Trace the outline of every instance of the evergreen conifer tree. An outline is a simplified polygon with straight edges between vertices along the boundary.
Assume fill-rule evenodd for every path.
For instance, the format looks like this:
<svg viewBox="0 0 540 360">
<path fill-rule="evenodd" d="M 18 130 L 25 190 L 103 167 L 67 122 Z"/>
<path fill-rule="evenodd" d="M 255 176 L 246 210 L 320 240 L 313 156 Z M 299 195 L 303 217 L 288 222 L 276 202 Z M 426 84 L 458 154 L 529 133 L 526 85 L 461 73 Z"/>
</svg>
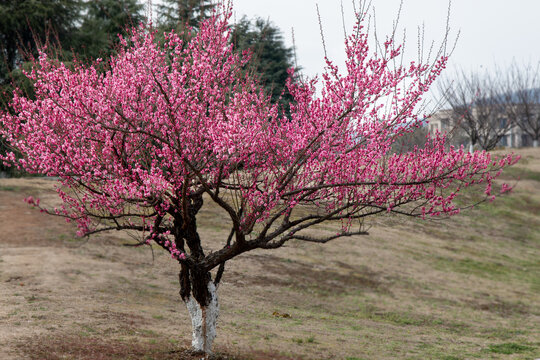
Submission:
<svg viewBox="0 0 540 360">
<path fill-rule="evenodd" d="M 77 44 L 75 51 L 79 57 L 87 60 L 102 57 L 107 57 L 113 52 L 118 40 L 118 34 L 125 34 L 125 29 L 137 25 L 144 20 L 144 4 L 137 0 L 89 0 L 85 2 L 85 10 L 82 16 L 82 23 L 76 35 Z"/>
<path fill-rule="evenodd" d="M 273 102 L 279 102 L 284 108 L 285 112 L 288 112 L 288 104 L 292 101 L 292 97 L 286 88 L 286 82 L 288 78 L 288 69 L 293 67 L 293 50 L 285 45 L 280 29 L 268 20 L 257 18 L 251 21 L 245 15 L 234 27 L 232 38 L 237 51 L 247 50 L 251 50 L 253 58 L 250 70 L 254 71 L 265 88 L 267 94 L 271 95 Z"/>
<path fill-rule="evenodd" d="M 172 29 L 179 30 L 184 30 L 186 24 L 195 29 L 198 29 L 199 22 L 210 17 L 211 10 L 215 7 L 211 0 L 163 0 L 162 4 L 158 5 L 157 10 L 159 25 L 164 31 L 168 31 Z"/>
<path fill-rule="evenodd" d="M 54 0 L 44 1 L 22 0 L 2 0 L 0 4 L 0 84 L 4 85 L 11 82 L 10 72 L 19 67 L 21 62 L 25 60 L 26 55 L 35 54 L 37 43 L 48 41 L 53 44 L 59 41 L 69 48 L 72 33 L 75 29 L 81 6 L 80 0 Z"/>
</svg>

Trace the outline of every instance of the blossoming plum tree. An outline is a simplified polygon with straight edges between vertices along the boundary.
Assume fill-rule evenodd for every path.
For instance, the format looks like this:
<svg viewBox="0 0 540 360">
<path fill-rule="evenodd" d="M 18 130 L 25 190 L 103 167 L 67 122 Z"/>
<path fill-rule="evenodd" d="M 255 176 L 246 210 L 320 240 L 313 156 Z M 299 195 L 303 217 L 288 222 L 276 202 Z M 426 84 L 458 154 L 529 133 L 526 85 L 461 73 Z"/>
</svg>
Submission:
<svg viewBox="0 0 540 360">
<path fill-rule="evenodd" d="M 462 188 L 482 183 L 488 196 L 492 196 L 491 183 L 503 167 L 516 161 L 511 157 L 496 159 L 486 152 L 467 153 L 461 149 L 445 149 L 444 136 L 434 135 L 424 147 L 400 154 L 391 150 L 394 140 L 418 127 L 417 103 L 446 65 L 447 57 L 443 54 L 431 64 L 410 63 L 406 66 L 389 66 L 402 52 L 390 37 L 376 54 L 370 52 L 362 14 L 346 43 L 346 72 L 342 72 L 328 60 L 320 94 L 316 92 L 317 79 L 304 82 L 289 81 L 288 87 L 295 100 L 286 119 L 251 75 L 244 70 L 250 55 L 232 52 L 229 26 L 230 8 L 222 5 L 213 17 L 202 23 L 196 36 L 187 40 L 171 31 L 159 45 L 151 31 L 142 26 L 122 40 L 123 48 L 108 60 L 89 65 L 78 63 L 69 67 L 48 57 L 42 50 L 29 77 L 35 81 L 35 100 L 15 92 L 10 112 L 1 115 L 1 133 L 19 154 L 10 153 L 3 159 L 29 172 L 59 177 L 58 193 L 64 203 L 60 209 L 41 209 L 76 222 L 81 236 L 112 230 L 129 230 L 141 233 L 141 243 L 154 243 L 166 250 L 179 265 L 180 294 L 193 320 L 193 348 L 210 353 L 219 309 L 216 291 L 227 261 L 252 249 L 276 249 L 291 240 L 324 243 L 340 237 L 366 234 L 366 230 L 353 224 L 367 217 L 386 212 L 423 217 L 458 214 L 459 208 L 455 201 Z M 219 251 L 208 252 L 197 230 L 197 216 L 204 202 L 212 202 L 228 214 L 232 230 Z M 338 232 L 316 236 L 306 230 L 322 222 L 338 220 L 341 224 Z M 28 199 L 31 204 L 41 207 L 38 200 Z"/>
</svg>

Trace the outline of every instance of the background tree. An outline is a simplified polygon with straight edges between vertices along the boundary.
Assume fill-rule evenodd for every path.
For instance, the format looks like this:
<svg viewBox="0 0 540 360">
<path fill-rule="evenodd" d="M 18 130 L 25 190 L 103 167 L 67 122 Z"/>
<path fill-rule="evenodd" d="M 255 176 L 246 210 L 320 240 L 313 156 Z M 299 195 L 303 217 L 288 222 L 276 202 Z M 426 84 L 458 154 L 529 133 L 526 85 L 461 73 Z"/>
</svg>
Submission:
<svg viewBox="0 0 540 360">
<path fill-rule="evenodd" d="M 211 11 L 215 6 L 211 0 L 163 0 L 157 6 L 158 24 L 159 28 L 165 31 L 169 31 L 172 29 L 183 31 L 186 25 L 196 30 L 199 28 L 199 23 L 205 20 L 211 15 Z"/>
<path fill-rule="evenodd" d="M 347 72 L 342 74 L 330 60 L 323 79 L 321 95 L 317 95 L 315 80 L 305 83 L 287 82 L 294 99 L 287 122 L 283 120 L 277 104 L 273 104 L 255 79 L 243 70 L 250 60 L 232 51 L 229 10 L 200 24 L 200 31 L 188 41 L 173 33 L 167 36 L 163 46 L 158 46 L 152 34 L 139 29 L 109 62 L 110 71 L 101 74 L 93 65 L 74 64 L 71 69 L 41 53 L 32 78 L 36 81 L 36 100 L 15 95 L 11 112 L 0 116 L 0 133 L 24 156 L 17 160 L 10 154 L 4 159 L 30 172 L 59 177 L 61 184 L 57 189 L 64 206 L 50 210 L 31 197 L 28 202 L 48 212 L 77 222 L 80 236 L 111 230 L 128 230 L 140 233 L 140 244 L 156 242 L 179 264 L 180 293 L 193 321 L 193 348 L 209 353 L 215 334 L 218 305 L 216 291 L 228 260 L 253 249 L 276 249 L 291 240 L 324 243 L 340 237 L 367 234 L 362 225 L 363 219 L 383 212 L 422 217 L 458 214 L 459 208 L 455 201 L 462 187 L 482 183 L 485 196 L 493 196 L 492 181 L 501 168 L 516 161 L 510 156 L 497 160 L 488 153 L 466 153 L 460 150 L 445 150 L 444 137 L 431 138 L 424 147 L 396 154 L 391 150 L 396 139 L 410 132 L 419 120 L 414 110 L 448 60 L 444 53 L 432 64 L 410 64 L 393 68 L 394 60 L 400 57 L 400 46 L 389 39 L 379 56 L 370 51 L 363 21 L 365 13 L 358 14 L 359 23 L 346 42 Z M 220 248 L 209 249 L 197 231 L 197 214 L 206 201 L 213 203 L 229 216 L 230 234 Z M 333 232 L 319 230 L 315 236 L 306 229 L 330 220 L 341 225 Z M 380 100 L 390 98 L 391 108 L 386 112 L 380 107 Z"/>
<path fill-rule="evenodd" d="M 47 44 L 49 48 L 59 49 L 63 47 L 69 49 L 72 43 L 72 33 L 76 30 L 76 25 L 81 8 L 80 0 L 54 0 L 48 1 L 16 0 L 9 0 L 0 2 L 0 106 L 5 108 L 11 97 L 15 85 L 28 93 L 32 92 L 31 82 L 26 79 L 21 70 L 25 67 L 24 63 L 37 54 L 38 47 Z M 26 67 L 31 66 L 27 63 Z"/>
<path fill-rule="evenodd" d="M 0 81 L 4 84 L 10 80 L 8 74 L 17 67 L 18 63 L 26 60 L 24 53 L 37 54 L 38 43 L 44 44 L 46 40 L 53 41 L 58 40 L 69 47 L 70 37 L 76 27 L 76 23 L 80 10 L 80 0 L 56 0 L 44 1 L 22 0 L 5 0 L 0 3 L 0 51 L 2 55 L 0 66 Z"/>
<path fill-rule="evenodd" d="M 533 141 L 533 146 L 538 147 L 540 136 L 540 70 L 539 66 L 533 66 L 529 65 L 523 69 L 516 64 L 514 64 L 507 73 L 507 86 L 505 94 L 505 102 L 507 103 L 506 114 L 513 125 L 519 127 L 523 133 L 529 136 Z"/>
<path fill-rule="evenodd" d="M 81 15 L 80 19 L 81 23 L 74 36 L 76 43 L 74 51 L 78 57 L 87 60 L 95 59 L 100 57 L 104 58 L 108 57 L 119 43 L 118 34 L 125 34 L 126 29 L 130 27 L 135 26 L 144 21 L 144 4 L 137 0 L 91 0 L 84 3 L 84 11 Z"/>
<path fill-rule="evenodd" d="M 495 148 L 513 125 L 506 117 L 506 104 L 504 84 L 500 80 L 500 76 L 492 76 L 488 73 L 482 74 L 472 73 L 468 74 L 463 71 L 456 73 L 452 80 L 447 77 L 441 81 L 439 89 L 452 112 L 450 119 L 451 124 L 465 132 L 469 138 L 470 150 L 477 146 L 486 151 Z"/>
<path fill-rule="evenodd" d="M 6 0 L 0 2 L 0 108 L 5 109 L 11 98 L 13 90 L 17 87 L 26 94 L 31 96 L 33 92 L 32 82 L 25 77 L 22 71 L 24 68 L 29 69 L 32 65 L 28 62 L 29 58 L 37 54 L 37 47 L 47 43 L 50 49 L 55 48 L 61 48 L 60 43 L 69 49 L 71 42 L 71 35 L 75 29 L 81 5 L 79 0 L 56 0 L 44 1 L 22 0 Z M 0 138 L 0 154 L 5 154 L 6 150 L 3 139 Z M 12 168 L 7 168 L 0 162 L 0 171 L 12 172 Z"/>
<path fill-rule="evenodd" d="M 271 96 L 273 102 L 279 103 L 284 109 L 288 110 L 292 97 L 286 86 L 288 78 L 288 69 L 293 68 L 293 50 L 285 46 L 280 30 L 268 20 L 257 18 L 251 21 L 245 15 L 240 21 L 233 26 L 232 40 L 237 51 L 249 50 L 253 53 L 249 71 L 254 71 L 257 75 L 266 92 Z"/>
<path fill-rule="evenodd" d="M 51 54 L 66 62 L 72 61 L 74 55 L 81 60 L 90 61 L 98 57 L 108 57 L 118 44 L 118 34 L 125 33 L 126 26 L 135 25 L 144 20 L 142 13 L 144 5 L 136 0 L 95 0 L 89 1 L 71 0 L 34 1 L 30 0 L 11 0 L 0 3 L 0 51 L 3 57 L 0 66 L 0 107 L 5 108 L 11 99 L 11 94 L 15 88 L 29 96 L 33 96 L 33 82 L 24 75 L 23 70 L 32 68 L 32 57 L 37 56 L 37 48 L 46 43 Z M 12 169 L 0 164 L 0 170 L 13 174 Z M 0 153 L 5 153 L 4 141 L 0 141 Z"/>
</svg>

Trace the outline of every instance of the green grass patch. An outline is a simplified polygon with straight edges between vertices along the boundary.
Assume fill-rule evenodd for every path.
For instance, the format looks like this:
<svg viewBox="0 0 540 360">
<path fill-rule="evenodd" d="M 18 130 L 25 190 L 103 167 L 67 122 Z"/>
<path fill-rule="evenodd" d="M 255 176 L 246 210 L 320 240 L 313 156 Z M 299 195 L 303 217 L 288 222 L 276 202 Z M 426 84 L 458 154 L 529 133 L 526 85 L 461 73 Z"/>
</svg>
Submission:
<svg viewBox="0 0 540 360">
<path fill-rule="evenodd" d="M 485 202 L 481 204 L 476 208 L 478 211 L 470 213 L 477 219 L 483 222 L 493 220 L 511 222 L 517 225 L 522 225 L 527 228 L 531 228 L 531 223 L 540 225 L 540 220 L 536 215 L 540 213 L 540 200 L 527 194 L 511 194 L 511 195 L 498 198 L 493 203 Z"/>
<path fill-rule="evenodd" d="M 525 352 L 535 350 L 535 348 L 530 346 L 521 345 L 516 343 L 503 343 L 501 344 L 496 344 L 490 345 L 488 349 L 490 352 L 502 354 L 512 354 Z"/>
<path fill-rule="evenodd" d="M 512 195 L 513 196 L 507 196 L 502 199 L 505 204 L 514 210 L 527 212 L 533 215 L 540 213 L 540 201 L 538 201 L 533 197 L 525 195 L 516 196 Z"/>
<path fill-rule="evenodd" d="M 527 169 L 520 167 L 512 166 L 514 167 L 509 167 L 505 169 L 501 175 L 501 179 L 506 179 L 506 180 L 510 179 L 515 180 L 519 179 L 524 180 L 531 180 L 540 182 L 540 172 Z"/>
<path fill-rule="evenodd" d="M 27 195 L 36 195 L 37 192 L 35 188 L 29 186 L 23 185 L 24 186 L 16 185 L 0 185 L 0 191 L 11 192 L 20 193 L 24 193 Z"/>
<path fill-rule="evenodd" d="M 461 273 L 478 275 L 484 277 L 497 277 L 508 274 L 509 270 L 507 267 L 500 263 L 483 262 L 469 258 L 461 259 L 456 259 L 444 257 L 437 257 L 435 261 L 435 267 L 441 270 L 449 270 Z"/>
<path fill-rule="evenodd" d="M 507 340 L 514 338 L 521 335 L 526 335 L 527 333 L 526 331 L 517 329 L 501 328 L 490 328 L 492 329 L 487 329 L 483 331 L 483 336 L 494 339 Z"/>
<path fill-rule="evenodd" d="M 498 281 L 511 282 L 516 282 L 529 285 L 534 292 L 540 289 L 540 268 L 536 259 L 532 261 L 506 257 L 499 254 L 493 254 L 494 258 L 490 259 L 485 255 L 482 261 L 468 257 L 461 259 L 439 256 L 433 258 L 433 266 L 435 269 L 447 272 L 449 271 Z"/>
<path fill-rule="evenodd" d="M 429 322 L 426 318 L 413 315 L 408 313 L 388 312 L 384 312 L 380 313 L 374 313 L 369 316 L 373 320 L 380 320 L 392 323 L 398 325 L 406 326 L 410 325 L 417 326 L 421 326 Z"/>
<path fill-rule="evenodd" d="M 458 324 L 448 323 L 441 319 L 430 316 L 409 312 L 387 311 L 383 311 L 372 306 L 367 305 L 362 307 L 359 313 L 361 317 L 369 319 L 374 321 L 391 323 L 396 325 L 405 326 L 433 326 L 445 328 L 452 330 L 462 329 L 465 326 Z"/>
<path fill-rule="evenodd" d="M 97 333 L 97 330 L 87 325 L 83 324 L 78 324 L 82 329 L 83 330 L 79 331 L 79 335 L 86 337 L 91 336 Z"/>
<path fill-rule="evenodd" d="M 57 239 L 64 242 L 67 242 L 74 243 L 87 241 L 85 239 L 81 239 L 77 238 L 72 235 L 63 233 L 57 235 Z"/>
<path fill-rule="evenodd" d="M 12 186 L 0 186 L 0 191 L 13 192 L 20 192 L 21 188 L 22 187 Z"/>
</svg>

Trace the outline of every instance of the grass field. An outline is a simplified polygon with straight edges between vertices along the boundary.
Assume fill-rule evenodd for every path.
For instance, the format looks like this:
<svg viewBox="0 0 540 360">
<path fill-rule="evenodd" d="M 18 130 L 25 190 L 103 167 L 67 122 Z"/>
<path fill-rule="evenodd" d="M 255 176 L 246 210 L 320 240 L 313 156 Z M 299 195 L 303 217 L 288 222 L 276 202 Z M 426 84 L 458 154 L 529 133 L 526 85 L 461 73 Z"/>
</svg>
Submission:
<svg viewBox="0 0 540 360">
<path fill-rule="evenodd" d="M 540 359 L 540 149 L 521 149 L 522 161 L 504 175 L 505 180 L 520 179 L 512 194 L 443 221 L 404 220 L 393 216 L 373 219 L 370 235 L 335 240 L 331 246 L 295 243 L 274 251 L 254 251 L 229 262 L 219 291 L 221 311 L 215 348 L 221 359 L 336 359 L 349 360 L 372 359 Z M 29 208 L 21 199 L 29 194 L 40 197 L 43 202 L 56 202 L 50 180 L 35 179 L 0 179 L 0 359 L 191 359 L 188 350 L 191 333 L 188 314 L 178 295 L 177 265 L 156 248 L 153 255 L 148 248 L 130 248 L 121 245 L 130 239 L 119 233 L 97 236 L 88 240 L 77 239 L 70 225 Z M 205 206 L 200 220 L 201 236 L 215 249 L 222 243 L 228 231 L 224 224 L 224 215 L 211 206 Z"/>
</svg>

